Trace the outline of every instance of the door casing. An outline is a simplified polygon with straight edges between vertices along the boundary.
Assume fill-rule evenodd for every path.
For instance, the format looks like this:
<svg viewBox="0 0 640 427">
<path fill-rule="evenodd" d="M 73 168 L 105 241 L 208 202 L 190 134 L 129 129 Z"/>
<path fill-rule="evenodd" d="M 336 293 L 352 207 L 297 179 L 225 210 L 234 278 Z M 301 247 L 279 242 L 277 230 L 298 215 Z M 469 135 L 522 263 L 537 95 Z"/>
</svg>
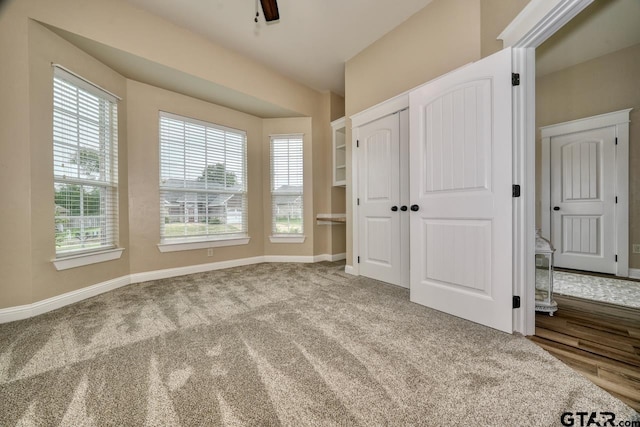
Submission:
<svg viewBox="0 0 640 427">
<path fill-rule="evenodd" d="M 546 237 L 550 236 L 552 223 L 551 212 L 551 160 L 552 138 L 573 133 L 605 128 L 614 127 L 617 140 L 614 171 L 609 171 L 614 174 L 614 191 L 619 201 L 614 205 L 615 214 L 615 229 L 614 233 L 615 249 L 617 255 L 616 276 L 628 277 L 629 271 L 629 227 L 628 223 L 629 201 L 629 133 L 630 109 L 613 112 L 547 126 L 541 128 L 542 144 L 541 197 L 541 216 L 542 234 Z"/>
</svg>

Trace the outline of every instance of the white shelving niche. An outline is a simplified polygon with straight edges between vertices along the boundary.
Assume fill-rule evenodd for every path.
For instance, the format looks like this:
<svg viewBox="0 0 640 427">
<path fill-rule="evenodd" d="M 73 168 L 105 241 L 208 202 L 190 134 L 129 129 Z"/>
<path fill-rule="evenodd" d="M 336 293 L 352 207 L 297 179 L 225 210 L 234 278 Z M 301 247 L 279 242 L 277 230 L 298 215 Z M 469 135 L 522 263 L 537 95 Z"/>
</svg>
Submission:
<svg viewBox="0 0 640 427">
<path fill-rule="evenodd" d="M 333 186 L 346 186 L 346 137 L 345 118 L 343 117 L 336 120 L 331 123 L 332 128 L 333 150 Z"/>
</svg>

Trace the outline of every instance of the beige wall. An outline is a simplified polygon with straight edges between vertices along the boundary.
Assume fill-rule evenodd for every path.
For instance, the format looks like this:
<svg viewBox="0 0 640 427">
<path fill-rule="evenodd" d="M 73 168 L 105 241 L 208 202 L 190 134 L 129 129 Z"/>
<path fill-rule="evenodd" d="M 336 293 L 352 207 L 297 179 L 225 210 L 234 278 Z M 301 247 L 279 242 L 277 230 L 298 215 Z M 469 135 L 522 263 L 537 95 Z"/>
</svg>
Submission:
<svg viewBox="0 0 640 427">
<path fill-rule="evenodd" d="M 262 149 L 264 153 L 262 167 L 262 182 L 264 198 L 263 207 L 265 213 L 263 217 L 264 237 L 264 255 L 271 255 L 309 256 L 314 254 L 314 242 L 315 216 L 314 212 L 313 173 L 312 122 L 311 118 L 287 118 L 283 119 L 264 119 L 263 124 Z M 306 237 L 304 243 L 271 243 L 269 239 L 272 228 L 270 182 L 270 135 L 294 134 L 303 133 L 304 179 L 303 201 L 304 207 L 304 233 Z"/>
<path fill-rule="evenodd" d="M 31 249 L 31 200 L 29 195 L 31 187 L 29 93 L 28 20 L 15 18 L 25 15 L 25 3 L 20 1 L 14 1 L 4 5 L 0 15 L 0 81 L 0 115 L 2 124 L 0 128 L 0 192 L 2 199 L 0 206 L 0 234 L 2 238 L 0 245 L 0 308 L 23 305 L 32 302 Z"/>
<path fill-rule="evenodd" d="M 496 39 L 499 35 L 531 0 L 481 0 L 481 57 L 486 57 L 504 48 L 501 40 Z"/>
<path fill-rule="evenodd" d="M 428 81 L 467 63 L 480 59 L 481 52 L 480 43 L 480 0 L 435 0 L 346 63 L 345 82 L 346 86 L 345 109 L 347 117 Z M 346 241 L 347 264 L 351 264 L 353 249 L 351 221 L 352 213 L 351 204 L 352 196 L 351 173 L 348 167 L 347 174 L 346 209 L 347 213 Z M 347 119 L 347 165 L 351 164 L 351 122 Z"/>
<path fill-rule="evenodd" d="M 536 124 L 538 129 L 537 136 L 536 164 L 537 176 L 537 205 L 536 216 L 538 225 L 540 220 L 540 176 L 541 156 L 539 127 L 629 108 L 634 108 L 631 112 L 630 139 L 630 188 L 630 210 L 629 214 L 630 224 L 629 244 L 640 243 L 640 167 L 640 85 L 638 81 L 640 74 L 640 44 L 601 57 L 536 79 Z M 630 268 L 640 268 L 640 255 L 631 253 L 630 247 Z"/>
<path fill-rule="evenodd" d="M 52 213 L 54 209 L 53 168 L 53 155 L 51 145 L 53 116 L 52 112 L 53 98 L 52 86 L 53 70 L 51 63 L 62 64 L 119 96 L 126 97 L 126 79 L 35 22 L 29 20 L 29 98 L 30 112 L 30 186 L 32 299 L 37 301 L 110 279 L 128 274 L 129 268 L 129 254 L 126 250 L 120 260 L 57 272 L 51 262 L 55 257 L 55 240 Z M 127 140 L 126 129 L 127 125 L 126 102 L 118 105 L 119 188 L 119 216 L 125 220 L 120 222 L 119 245 L 127 248 L 129 243 L 127 220 Z"/>
<path fill-rule="evenodd" d="M 262 119 L 256 117 L 145 84 L 127 80 L 129 156 L 129 206 L 131 274 L 183 266 L 259 256 L 263 254 L 262 146 Z M 248 187 L 248 233 L 251 239 L 248 245 L 213 248 L 213 256 L 207 257 L 207 249 L 160 253 L 156 245 L 160 242 L 159 185 L 159 114 L 160 110 L 246 131 L 247 137 L 247 165 Z"/>
<path fill-rule="evenodd" d="M 27 304 L 133 273 L 269 254 L 314 255 L 331 251 L 329 228 L 316 230 L 313 224 L 314 211 L 330 212 L 331 183 L 325 164 L 313 164 L 316 151 L 322 154 L 331 143 L 328 125 L 330 112 L 322 110 L 323 95 L 246 58 L 218 46 L 196 35 L 119 0 L 22 0 L 5 2 L 0 15 L 0 68 L 0 112 L 3 116 L 0 137 L 0 192 L 3 196 L 0 253 L 0 309 Z M 124 98 L 119 103 L 119 131 L 120 245 L 125 248 L 122 259 L 57 272 L 50 261 L 54 258 L 52 159 L 52 75 L 51 62 L 60 63 Z M 249 207 L 249 245 L 214 249 L 214 256 L 206 257 L 206 250 L 160 253 L 156 246 L 159 241 L 158 162 L 158 113 L 160 109 L 246 130 L 248 137 Z M 244 93 L 308 118 L 269 124 L 259 118 L 127 79 L 48 30 L 34 19 L 166 66 Z M 307 202 L 307 242 L 301 246 L 278 245 L 273 247 L 264 242 L 270 231 L 265 229 L 265 179 L 265 132 L 305 132 Z M 324 243 L 314 252 L 314 238 L 324 239 Z M 315 175 L 322 166 L 326 172 Z"/>
</svg>

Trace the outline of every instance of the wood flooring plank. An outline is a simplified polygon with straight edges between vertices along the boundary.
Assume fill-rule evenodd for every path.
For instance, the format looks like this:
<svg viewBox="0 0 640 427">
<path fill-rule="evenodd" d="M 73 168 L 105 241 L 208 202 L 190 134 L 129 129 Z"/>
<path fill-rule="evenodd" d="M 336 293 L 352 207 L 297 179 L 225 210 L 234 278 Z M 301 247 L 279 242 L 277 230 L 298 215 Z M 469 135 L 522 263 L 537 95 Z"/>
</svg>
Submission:
<svg viewBox="0 0 640 427">
<path fill-rule="evenodd" d="M 636 410 L 640 412 L 640 309 L 635 309 L 563 296 L 557 298 L 559 309 L 555 316 L 536 314 L 536 335 L 528 338 L 573 369 Z"/>
</svg>

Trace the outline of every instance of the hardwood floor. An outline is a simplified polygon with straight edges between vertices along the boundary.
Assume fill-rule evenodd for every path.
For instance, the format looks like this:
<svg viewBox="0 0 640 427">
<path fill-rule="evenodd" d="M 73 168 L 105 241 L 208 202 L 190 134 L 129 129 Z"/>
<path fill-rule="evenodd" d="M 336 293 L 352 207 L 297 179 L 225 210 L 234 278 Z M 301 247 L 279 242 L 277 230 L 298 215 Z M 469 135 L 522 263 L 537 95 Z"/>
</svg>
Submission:
<svg viewBox="0 0 640 427">
<path fill-rule="evenodd" d="M 530 339 L 602 388 L 640 412 L 640 310 L 570 297 L 554 295 L 560 309 L 552 316 L 536 313 L 536 334 Z"/>
</svg>

